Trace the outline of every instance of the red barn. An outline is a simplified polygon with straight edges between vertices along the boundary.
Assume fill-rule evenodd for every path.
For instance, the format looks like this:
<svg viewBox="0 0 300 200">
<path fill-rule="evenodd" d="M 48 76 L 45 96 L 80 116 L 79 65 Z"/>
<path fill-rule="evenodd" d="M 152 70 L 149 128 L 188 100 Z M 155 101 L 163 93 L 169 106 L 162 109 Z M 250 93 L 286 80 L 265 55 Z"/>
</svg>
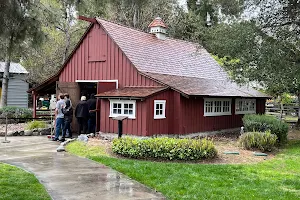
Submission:
<svg viewBox="0 0 300 200">
<path fill-rule="evenodd" d="M 204 48 L 195 43 L 166 37 L 167 27 L 160 18 L 156 18 L 149 26 L 149 33 L 147 33 L 101 19 L 90 19 L 84 18 L 92 23 L 91 24 L 74 50 L 59 72 L 40 85 L 31 90 L 35 99 L 40 93 L 60 92 L 68 92 L 71 96 L 74 107 L 82 94 L 97 93 L 97 129 L 104 133 L 117 133 L 117 121 L 112 118 L 119 116 L 128 116 L 123 122 L 123 133 L 141 136 L 149 136 L 161 134 L 187 134 L 214 131 L 241 127 L 243 114 L 250 113 L 264 113 L 266 95 L 247 87 L 242 87 L 231 81 L 226 73 Z"/>
</svg>

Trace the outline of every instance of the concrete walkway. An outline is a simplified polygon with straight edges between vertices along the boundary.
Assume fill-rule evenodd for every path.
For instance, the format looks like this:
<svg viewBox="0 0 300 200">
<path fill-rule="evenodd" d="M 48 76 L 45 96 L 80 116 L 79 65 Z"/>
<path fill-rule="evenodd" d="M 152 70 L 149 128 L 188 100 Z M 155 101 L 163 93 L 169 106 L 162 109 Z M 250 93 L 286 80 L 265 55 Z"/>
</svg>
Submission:
<svg viewBox="0 0 300 200">
<path fill-rule="evenodd" d="M 130 179 L 123 175 L 105 166 L 87 159 L 74 156 L 64 152 L 56 152 L 56 149 L 59 145 L 59 143 L 50 141 L 44 136 L 20 136 L 16 137 L 9 137 L 10 143 L 1 143 L 5 139 L 0 136 L 0 162 L 11 164 L 22 168 L 35 174 L 35 175 L 46 188 L 49 193 L 54 200 L 113 200 L 152 200 L 165 199 L 160 194 L 153 191 L 139 183 Z"/>
</svg>

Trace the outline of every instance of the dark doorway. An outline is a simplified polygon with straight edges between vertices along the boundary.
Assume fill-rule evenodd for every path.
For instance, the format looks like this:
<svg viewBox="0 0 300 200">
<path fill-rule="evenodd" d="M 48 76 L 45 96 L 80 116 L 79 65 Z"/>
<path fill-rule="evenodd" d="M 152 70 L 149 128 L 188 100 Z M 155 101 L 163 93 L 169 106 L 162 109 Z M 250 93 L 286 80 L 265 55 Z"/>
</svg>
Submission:
<svg viewBox="0 0 300 200">
<path fill-rule="evenodd" d="M 91 94 L 96 94 L 97 92 L 97 83 L 95 82 L 81 82 L 80 84 L 79 82 L 80 90 L 80 96 L 86 96 L 87 99 L 89 99 Z"/>
</svg>

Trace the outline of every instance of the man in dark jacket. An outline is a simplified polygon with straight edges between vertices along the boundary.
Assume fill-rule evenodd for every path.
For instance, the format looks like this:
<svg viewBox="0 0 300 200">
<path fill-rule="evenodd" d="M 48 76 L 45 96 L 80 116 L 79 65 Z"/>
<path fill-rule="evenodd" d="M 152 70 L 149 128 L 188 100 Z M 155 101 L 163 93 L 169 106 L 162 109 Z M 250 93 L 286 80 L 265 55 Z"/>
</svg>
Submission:
<svg viewBox="0 0 300 200">
<path fill-rule="evenodd" d="M 95 133 L 96 119 L 96 103 L 95 94 L 91 94 L 90 98 L 87 102 L 89 110 L 89 116 L 88 125 L 88 129 L 89 133 Z"/>
<path fill-rule="evenodd" d="M 72 137 L 71 125 L 73 116 L 73 110 L 71 104 L 71 102 L 67 100 L 65 103 L 66 104 L 65 108 L 62 109 L 62 113 L 64 114 L 64 125 L 62 139 L 60 140 L 64 141 L 65 140 L 65 136 L 68 130 L 69 136 L 71 139 Z"/>
<path fill-rule="evenodd" d="M 83 130 L 83 134 L 86 134 L 87 132 L 87 123 L 89 115 L 88 105 L 86 101 L 86 97 L 84 96 L 82 96 L 81 99 L 76 107 L 75 112 L 75 117 L 77 118 L 78 124 L 78 129 L 79 135 L 81 134 L 81 130 Z"/>
</svg>

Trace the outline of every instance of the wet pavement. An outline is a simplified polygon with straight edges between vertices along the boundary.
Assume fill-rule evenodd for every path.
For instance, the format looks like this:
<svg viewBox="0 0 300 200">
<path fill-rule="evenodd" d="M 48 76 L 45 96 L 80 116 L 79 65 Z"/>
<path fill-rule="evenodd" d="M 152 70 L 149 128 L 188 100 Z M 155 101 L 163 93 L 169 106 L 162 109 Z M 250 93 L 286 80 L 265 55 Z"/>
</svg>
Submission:
<svg viewBox="0 0 300 200">
<path fill-rule="evenodd" d="M 9 137 L 10 143 L 1 143 L 5 139 L 0 136 L 0 162 L 8 163 L 22 168 L 33 173 L 46 188 L 48 192 L 54 200 L 107 200 L 153 200 L 166 199 L 161 195 L 153 191 L 139 183 L 103 165 L 87 159 L 71 155 L 65 152 L 55 152 L 60 143 L 50 141 L 44 136 L 19 136 L 17 137 Z"/>
</svg>

